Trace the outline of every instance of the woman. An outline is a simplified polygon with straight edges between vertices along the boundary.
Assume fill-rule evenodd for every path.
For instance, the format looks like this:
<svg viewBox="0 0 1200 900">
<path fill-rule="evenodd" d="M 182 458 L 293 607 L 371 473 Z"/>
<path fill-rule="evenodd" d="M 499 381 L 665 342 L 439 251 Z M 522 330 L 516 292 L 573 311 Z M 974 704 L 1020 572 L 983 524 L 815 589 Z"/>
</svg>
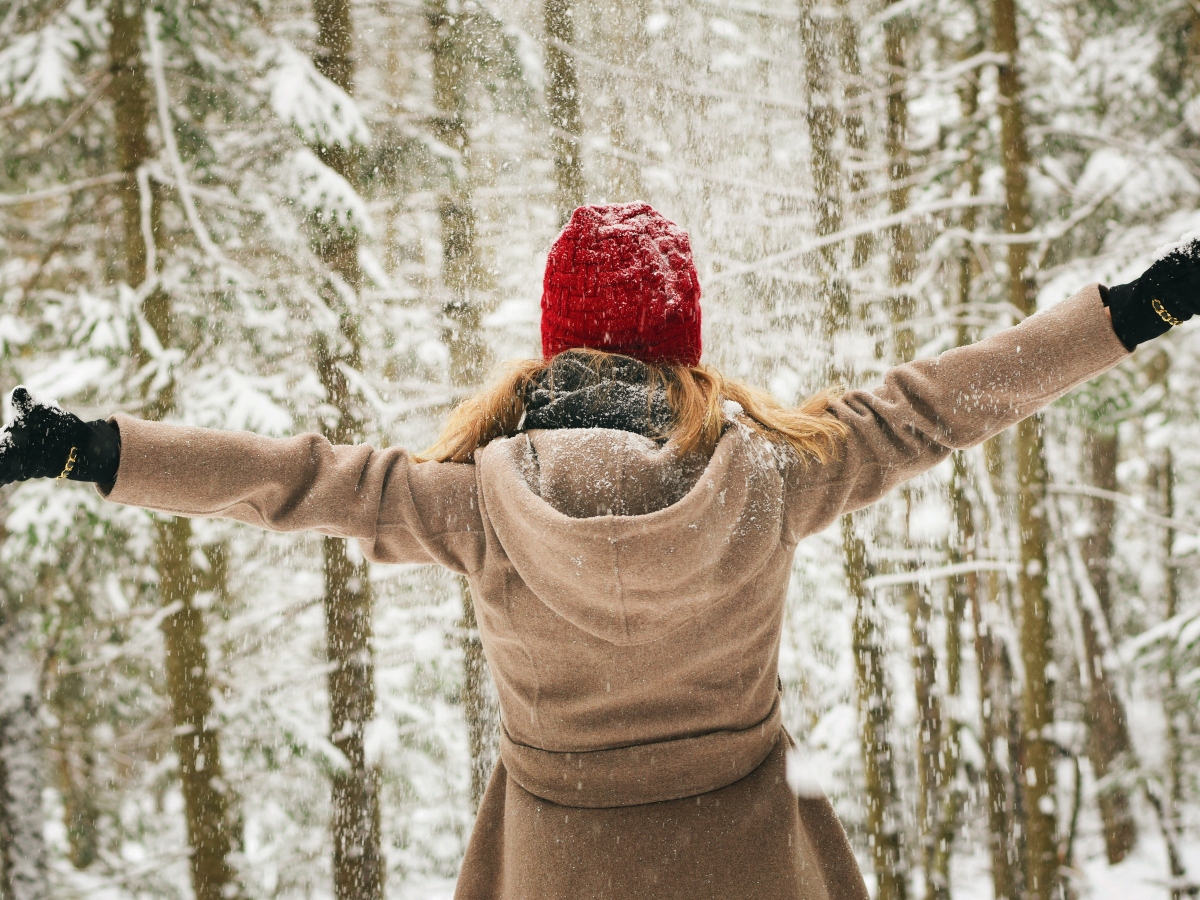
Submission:
<svg viewBox="0 0 1200 900">
<path fill-rule="evenodd" d="M 317 434 L 279 439 L 146 422 L 122 415 L 89 424 L 15 390 L 16 418 L 0 438 L 0 483 L 38 476 L 94 481 L 109 500 L 187 516 L 223 516 L 274 530 L 309 530 L 356 539 L 374 562 L 439 563 L 469 578 L 502 712 L 501 757 L 490 780 L 460 874 L 457 898 L 866 898 L 866 889 L 843 830 L 825 798 L 792 795 L 785 777 L 785 753 L 791 742 L 780 719 L 777 663 L 785 593 L 796 543 L 961 449 L 979 443 L 1118 363 L 1136 346 L 1194 314 L 1200 301 L 1200 243 L 1175 250 L 1129 286 L 1095 287 L 975 345 L 895 368 L 877 390 L 822 394 L 793 410 L 700 366 L 700 292 L 686 234 L 644 204 L 579 208 L 549 253 L 542 302 L 543 359 L 517 365 L 495 386 L 457 408 L 436 446 L 419 458 L 399 449 L 331 445 Z"/>
</svg>

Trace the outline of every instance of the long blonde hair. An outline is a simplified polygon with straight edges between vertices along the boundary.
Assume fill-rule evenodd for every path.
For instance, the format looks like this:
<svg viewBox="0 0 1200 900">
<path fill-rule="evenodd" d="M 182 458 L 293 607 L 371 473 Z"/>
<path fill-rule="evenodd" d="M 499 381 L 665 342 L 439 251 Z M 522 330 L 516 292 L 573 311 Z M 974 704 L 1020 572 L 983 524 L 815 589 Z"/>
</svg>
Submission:
<svg viewBox="0 0 1200 900">
<path fill-rule="evenodd" d="M 725 420 L 723 403 L 728 400 L 741 406 L 740 420 L 766 438 L 788 444 L 801 458 L 824 462 L 838 454 L 848 427 L 829 412 L 829 405 L 841 396 L 841 390 L 828 388 L 793 408 L 785 407 L 766 392 L 726 378 L 713 367 L 661 363 L 648 365 L 650 386 L 663 385 L 672 414 L 671 433 L 662 436 L 682 455 L 698 451 L 710 455 L 721 435 Z M 525 410 L 525 394 L 551 366 L 552 360 L 524 360 L 509 362 L 492 384 L 459 404 L 451 414 L 435 444 L 415 457 L 416 461 L 473 462 L 475 452 L 497 438 L 518 433 Z M 597 350 L 571 350 L 575 354 L 584 354 L 593 368 L 602 373 L 619 357 Z"/>
</svg>

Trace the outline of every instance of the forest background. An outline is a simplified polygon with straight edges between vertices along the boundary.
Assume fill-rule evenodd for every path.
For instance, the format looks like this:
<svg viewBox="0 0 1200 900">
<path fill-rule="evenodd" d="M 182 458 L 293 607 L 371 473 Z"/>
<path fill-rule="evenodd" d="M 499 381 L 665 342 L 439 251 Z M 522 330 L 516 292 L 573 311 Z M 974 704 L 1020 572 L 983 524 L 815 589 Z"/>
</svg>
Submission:
<svg viewBox="0 0 1200 900">
<path fill-rule="evenodd" d="M 0 387 L 21 383 L 86 415 L 130 414 L 277 435 L 318 429 L 334 440 L 426 447 L 446 413 L 502 359 L 536 356 L 541 267 L 549 244 L 575 204 L 645 199 L 690 231 L 704 289 L 706 361 L 792 402 L 832 382 L 869 386 L 891 364 L 975 340 L 1097 281 L 1116 284 L 1136 276 L 1163 244 L 1200 227 L 1200 4 L 1190 0 L 508 0 L 3 0 L 0 4 Z M 799 548 L 790 592 L 781 665 L 795 789 L 829 793 L 880 898 L 1195 897 L 1200 880 L 1200 600 L 1196 596 L 1200 541 L 1200 342 L 1186 325 L 1036 418 L 947 464 Z M 105 504 L 86 486 L 37 481 L 0 491 L 0 898 L 448 898 L 496 745 L 496 710 L 465 584 L 421 567 L 369 566 L 339 539 L 265 534 L 227 522 L 178 520 Z"/>
</svg>

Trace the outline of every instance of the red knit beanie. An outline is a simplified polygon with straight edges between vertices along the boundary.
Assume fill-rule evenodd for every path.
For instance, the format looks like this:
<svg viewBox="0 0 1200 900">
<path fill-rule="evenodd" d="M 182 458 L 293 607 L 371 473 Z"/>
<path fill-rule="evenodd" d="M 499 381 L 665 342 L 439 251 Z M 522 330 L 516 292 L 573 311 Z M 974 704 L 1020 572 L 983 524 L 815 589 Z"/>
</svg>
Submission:
<svg viewBox="0 0 1200 900">
<path fill-rule="evenodd" d="M 548 359 L 567 349 L 589 348 L 630 356 L 646 362 L 672 362 L 697 366 L 701 355 L 700 288 L 687 233 L 643 202 L 579 207 L 551 248 L 545 269 L 541 327 L 544 357 Z"/>
</svg>

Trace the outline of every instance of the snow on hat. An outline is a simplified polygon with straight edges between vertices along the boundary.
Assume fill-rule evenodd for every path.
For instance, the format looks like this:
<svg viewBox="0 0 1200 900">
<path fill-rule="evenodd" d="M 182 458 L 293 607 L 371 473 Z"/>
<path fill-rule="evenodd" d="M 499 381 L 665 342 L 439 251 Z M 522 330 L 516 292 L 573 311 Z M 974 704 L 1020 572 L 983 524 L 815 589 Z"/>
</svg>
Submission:
<svg viewBox="0 0 1200 900">
<path fill-rule="evenodd" d="M 700 288 L 687 233 L 644 203 L 583 206 L 577 209 L 549 252 L 544 278 L 541 327 L 544 357 L 548 359 L 567 349 L 588 348 L 630 356 L 646 362 L 668 362 L 697 365 L 701 355 Z"/>
</svg>

